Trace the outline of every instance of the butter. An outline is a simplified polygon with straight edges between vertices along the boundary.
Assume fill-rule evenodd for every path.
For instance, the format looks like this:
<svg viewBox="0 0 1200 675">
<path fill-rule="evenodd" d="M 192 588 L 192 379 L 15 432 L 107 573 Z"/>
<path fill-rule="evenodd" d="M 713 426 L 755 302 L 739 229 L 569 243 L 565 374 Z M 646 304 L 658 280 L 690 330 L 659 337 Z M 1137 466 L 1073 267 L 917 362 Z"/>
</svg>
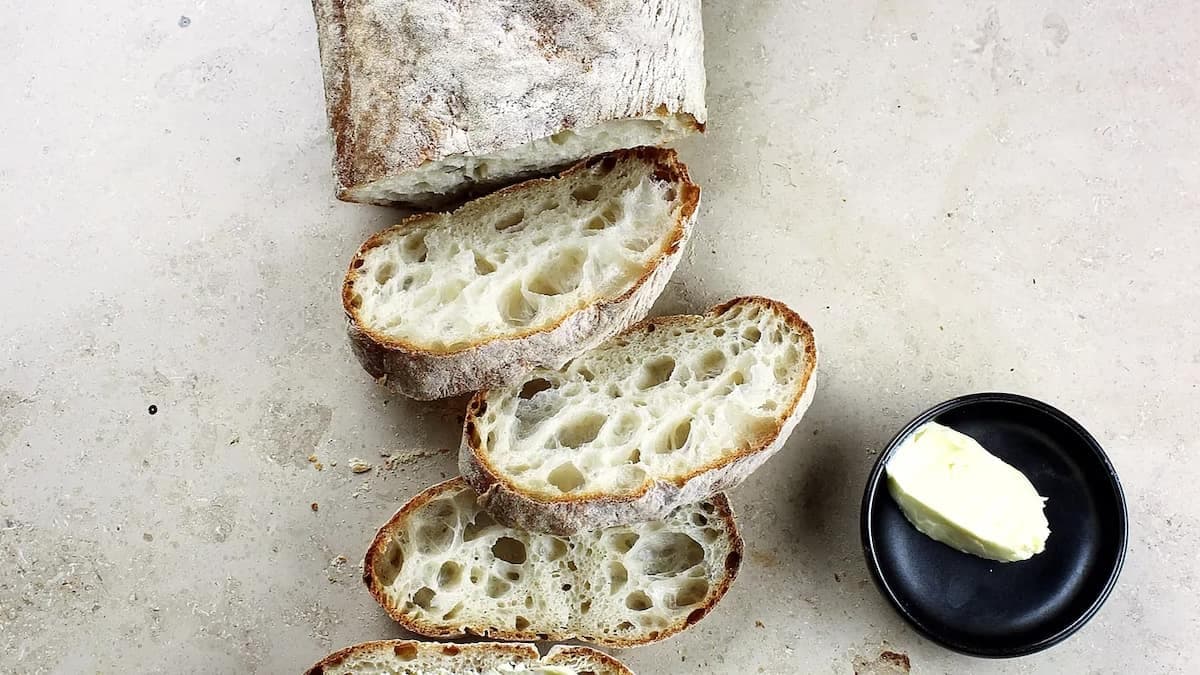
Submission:
<svg viewBox="0 0 1200 675">
<path fill-rule="evenodd" d="M 988 559 L 1004 562 L 1025 560 L 1044 550 L 1049 531 L 1044 509 L 1045 500 L 1020 471 L 990 453 L 972 438 L 940 424 L 930 422 L 920 427 L 899 446 L 886 465 L 889 491 L 908 520 L 922 533 L 957 550 Z"/>
</svg>

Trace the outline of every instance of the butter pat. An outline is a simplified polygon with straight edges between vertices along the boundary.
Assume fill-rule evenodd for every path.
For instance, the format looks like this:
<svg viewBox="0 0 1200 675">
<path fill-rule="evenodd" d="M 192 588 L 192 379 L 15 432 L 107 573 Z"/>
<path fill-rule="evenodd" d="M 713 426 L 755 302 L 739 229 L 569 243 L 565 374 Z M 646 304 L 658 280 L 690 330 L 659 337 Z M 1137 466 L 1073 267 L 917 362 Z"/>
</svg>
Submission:
<svg viewBox="0 0 1200 675">
<path fill-rule="evenodd" d="M 1044 550 L 1049 531 L 1044 509 L 1045 500 L 1020 471 L 990 453 L 972 438 L 940 424 L 928 423 L 919 428 L 898 447 L 886 465 L 889 491 L 908 520 L 922 533 L 957 550 L 988 559 L 1004 562 L 1025 560 Z"/>
</svg>

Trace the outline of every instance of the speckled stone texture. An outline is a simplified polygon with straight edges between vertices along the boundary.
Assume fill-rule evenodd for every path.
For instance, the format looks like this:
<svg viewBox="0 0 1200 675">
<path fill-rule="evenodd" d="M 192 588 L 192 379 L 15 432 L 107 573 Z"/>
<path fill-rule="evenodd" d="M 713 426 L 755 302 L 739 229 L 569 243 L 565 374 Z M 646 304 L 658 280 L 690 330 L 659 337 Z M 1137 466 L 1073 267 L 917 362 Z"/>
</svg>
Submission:
<svg viewBox="0 0 1200 675">
<path fill-rule="evenodd" d="M 706 192 L 693 241 L 655 313 L 698 311 L 735 295 L 756 293 L 781 299 L 812 323 L 822 341 L 821 381 L 813 404 L 785 448 L 731 496 L 748 549 L 740 577 L 710 617 L 670 641 L 617 654 L 639 673 L 927 673 L 1187 673 L 1200 653 L 1200 511 L 1196 424 L 1200 401 L 1200 99 L 1200 2 L 821 2 L 705 0 L 708 136 L 684 143 L 681 154 Z M 335 202 L 314 21 L 309 2 L 52 2 L 0 8 L 4 146 L 0 170 L 0 672 L 299 672 L 330 651 L 361 641 L 404 636 L 360 585 L 358 564 L 373 534 L 401 502 L 453 472 L 463 400 L 416 405 L 375 386 L 348 351 L 337 290 L 348 260 L 367 235 L 399 219 L 397 211 Z M 981 661 L 948 653 L 909 630 L 871 586 L 859 547 L 858 504 L 874 454 L 911 415 L 954 394 L 995 389 L 1031 394 L 1064 409 L 1088 427 L 1108 450 L 1125 484 L 1132 522 L 1127 568 L 1106 607 L 1071 641 L 1018 661 Z M 368 473 L 351 473 L 353 456 L 375 465 Z"/>
</svg>

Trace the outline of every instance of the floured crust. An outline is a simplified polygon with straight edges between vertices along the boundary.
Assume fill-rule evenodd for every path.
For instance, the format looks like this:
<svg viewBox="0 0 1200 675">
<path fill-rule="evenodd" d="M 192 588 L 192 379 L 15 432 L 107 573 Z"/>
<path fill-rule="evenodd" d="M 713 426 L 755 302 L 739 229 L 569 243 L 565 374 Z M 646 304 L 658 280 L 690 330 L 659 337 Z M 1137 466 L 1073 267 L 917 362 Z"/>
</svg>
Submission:
<svg viewBox="0 0 1200 675">
<path fill-rule="evenodd" d="M 636 148 L 594 157 L 566 171 L 556 178 L 536 179 L 510 187 L 485 198 L 499 203 L 549 181 L 566 180 L 603 161 L 635 159 L 653 165 L 655 180 L 678 185 L 680 206 L 662 247 L 643 269 L 641 276 L 621 295 L 576 308 L 549 327 L 515 332 L 509 338 L 480 341 L 452 351 L 435 350 L 384 335 L 368 328 L 353 303 L 353 286 L 364 257 L 373 248 L 384 243 L 383 232 L 367 240 L 351 262 L 342 287 L 342 298 L 353 352 L 368 373 L 404 395 L 420 400 L 444 398 L 504 384 L 537 366 L 556 367 L 644 317 L 667 284 L 678 263 L 694 224 L 701 193 L 672 149 Z M 410 217 L 392 229 L 408 228 L 436 216 L 425 214 Z"/>
<path fill-rule="evenodd" d="M 460 473 L 479 494 L 481 503 L 498 521 L 529 530 L 563 535 L 594 528 L 656 520 L 683 504 L 692 503 L 738 485 L 783 447 L 794 428 L 811 403 L 814 394 L 817 357 L 815 338 L 811 327 L 786 305 L 766 298 L 750 296 L 731 300 L 709 310 L 708 315 L 719 315 L 738 305 L 758 305 L 784 317 L 789 327 L 803 337 L 806 368 L 796 382 L 796 390 L 774 425 L 745 448 L 692 470 L 674 481 L 648 479 L 638 490 L 620 495 L 597 493 L 572 494 L 555 497 L 535 496 L 515 485 L 489 461 L 478 431 L 479 418 L 486 409 L 487 390 L 477 392 L 468 405 L 459 460 Z M 696 317 L 669 316 L 648 319 L 628 329 L 625 334 L 687 322 Z"/>
<path fill-rule="evenodd" d="M 408 640 L 383 640 L 360 643 L 337 651 L 327 656 L 305 671 L 305 675 L 328 675 L 359 660 L 380 661 L 396 661 L 400 664 L 407 664 L 415 673 L 434 666 L 451 667 L 449 663 L 469 659 L 476 667 L 492 662 L 498 663 L 509 662 L 532 668 L 540 666 L 566 666 L 577 670 L 584 669 L 597 675 L 635 675 L 627 666 L 604 652 L 583 646 L 553 646 L 543 658 L 533 644 L 482 643 L 462 644 L 445 644 Z"/>
<path fill-rule="evenodd" d="M 339 199 L 387 204 L 400 203 L 428 207 L 442 200 L 418 193 L 387 195 L 371 185 L 453 155 L 478 156 L 514 148 L 570 130 L 582 130 L 616 120 L 664 121 L 683 130 L 701 131 L 706 118 L 700 0 L 540 0 L 451 2 L 447 0 L 313 0 L 329 121 L 335 144 L 334 171 Z M 543 172 L 611 148 L 595 147 L 541 168 Z M 480 177 L 463 176 L 463 186 Z"/>
<path fill-rule="evenodd" d="M 363 579 L 371 594 L 390 616 L 408 630 L 423 636 L 438 638 L 454 638 L 468 635 L 494 639 L 528 641 L 556 641 L 578 639 L 607 647 L 627 648 L 663 640 L 697 623 L 711 611 L 726 593 L 738 574 L 743 556 L 743 544 L 727 497 L 721 493 L 707 498 L 714 508 L 712 515 L 720 519 L 727 538 L 728 551 L 722 563 L 723 572 L 718 577 L 706 580 L 711 584 L 704 604 L 691 611 L 684 619 L 664 628 L 647 633 L 635 639 L 630 639 L 591 635 L 578 635 L 568 630 L 546 630 L 542 632 L 510 630 L 487 626 L 467 626 L 461 629 L 452 626 L 423 621 L 406 612 L 404 607 L 394 603 L 375 572 L 384 561 L 389 543 L 397 530 L 417 511 L 442 495 L 470 488 L 462 477 L 457 477 L 431 487 L 411 499 L 380 529 L 365 555 Z"/>
</svg>

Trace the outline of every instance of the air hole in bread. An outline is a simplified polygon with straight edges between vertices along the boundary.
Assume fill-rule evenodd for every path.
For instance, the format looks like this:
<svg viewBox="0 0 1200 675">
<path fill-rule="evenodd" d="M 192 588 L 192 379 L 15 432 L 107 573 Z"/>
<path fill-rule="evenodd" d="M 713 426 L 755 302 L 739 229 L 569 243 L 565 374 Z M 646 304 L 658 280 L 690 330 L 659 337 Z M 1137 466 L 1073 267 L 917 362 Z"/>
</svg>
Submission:
<svg viewBox="0 0 1200 675">
<path fill-rule="evenodd" d="M 603 230 L 610 224 L 598 215 L 589 219 L 585 224 L 585 231 L 592 232 Z"/>
<path fill-rule="evenodd" d="M 589 412 L 580 415 L 564 423 L 557 432 L 557 437 L 562 446 L 568 448 L 578 448 L 595 440 L 606 419 L 601 413 Z"/>
<path fill-rule="evenodd" d="M 486 161 L 481 161 L 471 168 L 471 177 L 478 182 L 486 179 L 490 172 L 490 168 Z"/>
<path fill-rule="evenodd" d="M 462 579 L 463 568 L 459 563 L 452 561 L 444 561 L 438 570 L 437 584 L 440 589 L 452 589 L 456 587 L 461 583 Z"/>
<path fill-rule="evenodd" d="M 634 624 L 628 621 L 623 621 L 617 624 L 616 630 L 620 632 L 626 632 L 630 631 L 634 629 Z"/>
<path fill-rule="evenodd" d="M 677 195 L 676 190 L 672 187 L 665 192 L 663 196 L 664 200 L 668 202 L 672 202 L 676 199 Z"/>
<path fill-rule="evenodd" d="M 609 425 L 608 432 L 608 437 L 613 444 L 622 444 L 629 440 L 635 431 L 639 429 L 640 425 L 640 419 L 635 413 L 626 411 L 617 415 Z"/>
<path fill-rule="evenodd" d="M 720 534 L 716 529 L 712 528 L 706 528 L 700 533 L 706 542 L 710 543 L 716 541 Z"/>
<path fill-rule="evenodd" d="M 568 129 L 555 133 L 549 137 L 550 142 L 556 145 L 561 145 L 565 144 L 574 136 L 574 132 Z"/>
<path fill-rule="evenodd" d="M 643 391 L 659 385 L 665 382 L 670 378 L 675 366 L 675 360 L 669 356 L 661 356 L 650 360 L 642 368 L 635 383 L 636 388 Z"/>
<path fill-rule="evenodd" d="M 586 615 L 591 609 L 592 604 L 591 600 L 583 600 L 580 605 L 580 613 Z"/>
<path fill-rule="evenodd" d="M 626 607 L 635 611 L 644 611 L 649 609 L 653 606 L 653 602 L 647 594 L 641 591 L 635 591 L 626 596 L 625 603 Z"/>
<path fill-rule="evenodd" d="M 485 592 L 487 596 L 494 599 L 499 598 L 506 594 L 511 588 L 511 584 L 506 581 L 495 576 L 490 576 L 485 588 Z"/>
<path fill-rule="evenodd" d="M 523 326 L 529 323 L 536 314 L 536 308 L 523 294 L 519 282 L 508 288 L 503 294 L 499 302 L 499 309 L 502 319 L 509 324 L 515 326 Z"/>
<path fill-rule="evenodd" d="M 524 543 L 510 537 L 501 537 L 496 540 L 491 549 L 496 558 L 512 564 L 523 564 L 527 558 L 527 551 Z"/>
<path fill-rule="evenodd" d="M 404 557 L 403 550 L 400 544 L 394 540 L 390 540 L 381 559 L 375 563 L 375 573 L 381 582 L 389 585 L 394 582 L 404 564 Z"/>
<path fill-rule="evenodd" d="M 482 578 L 483 569 L 479 567 L 472 567 L 470 572 L 469 579 L 470 583 L 474 585 L 479 583 Z"/>
<path fill-rule="evenodd" d="M 547 538 L 544 545 L 545 549 L 542 554 L 546 560 L 552 562 L 560 559 L 567 553 L 568 548 L 566 544 L 563 540 L 556 538 Z"/>
<path fill-rule="evenodd" d="M 480 511 L 470 523 L 464 528 L 462 537 L 464 542 L 469 542 L 478 538 L 484 530 L 496 526 L 496 521 L 486 512 Z"/>
<path fill-rule="evenodd" d="M 678 422 L 666 436 L 665 441 L 657 444 L 656 451 L 661 453 L 668 452 L 675 452 L 685 447 L 690 437 L 692 426 L 690 417 Z"/>
<path fill-rule="evenodd" d="M 673 595 L 667 595 L 667 607 L 676 610 L 703 602 L 709 593 L 709 583 L 704 579 L 688 579 L 683 581 Z"/>
<path fill-rule="evenodd" d="M 352 264 L 352 269 L 358 269 L 362 267 L 365 263 L 365 259 L 361 258 L 356 258 Z"/>
<path fill-rule="evenodd" d="M 426 261 L 428 253 L 425 239 L 426 233 L 422 231 L 418 231 L 404 237 L 402 241 L 401 253 L 403 261 L 409 263 L 421 263 Z"/>
<path fill-rule="evenodd" d="M 510 581 L 514 582 L 518 582 L 521 577 L 520 573 L 515 570 L 510 570 L 505 573 L 505 578 Z"/>
<path fill-rule="evenodd" d="M 734 371 L 730 377 L 730 383 L 736 386 L 739 386 L 745 384 L 746 378 L 744 374 L 740 371 Z"/>
<path fill-rule="evenodd" d="M 534 604 L 534 598 L 530 595 L 526 595 L 524 602 L 524 606 L 528 609 L 533 608 Z"/>
<path fill-rule="evenodd" d="M 454 619 L 459 615 L 465 605 L 461 602 L 454 605 L 450 610 L 443 615 L 442 620 L 445 621 Z"/>
<path fill-rule="evenodd" d="M 587 256 L 581 249 L 570 249 L 561 253 L 552 261 L 544 265 L 538 273 L 529 281 L 528 290 L 539 295 L 550 296 L 560 295 L 572 292 L 578 287 L 582 277 L 582 268 Z"/>
<path fill-rule="evenodd" d="M 761 338 L 761 332 L 756 326 L 749 326 L 742 330 L 741 336 L 745 339 L 753 343 L 757 343 Z"/>
<path fill-rule="evenodd" d="M 716 377 L 725 371 L 728 364 L 728 360 L 724 352 L 717 349 L 711 349 L 703 354 L 697 361 L 695 366 L 695 370 L 701 380 L 708 380 Z"/>
<path fill-rule="evenodd" d="M 495 272 L 497 268 L 496 264 L 486 257 L 478 253 L 474 253 L 475 273 L 481 276 L 485 276 Z"/>
<path fill-rule="evenodd" d="M 534 378 L 523 385 L 519 395 L 520 399 L 528 400 L 533 398 L 538 393 L 551 389 L 552 385 L 548 380 L 541 378 Z"/>
<path fill-rule="evenodd" d="M 628 570 L 621 562 L 615 561 L 610 561 L 608 568 L 608 575 L 610 583 L 610 591 L 614 594 L 622 590 L 628 581 Z"/>
<path fill-rule="evenodd" d="M 515 630 L 519 631 L 523 631 L 527 629 L 530 625 L 530 621 L 526 618 L 519 615 L 515 617 L 514 624 Z"/>
<path fill-rule="evenodd" d="M 417 648 L 414 644 L 406 642 L 395 646 L 393 652 L 396 658 L 401 661 L 411 661 L 416 659 L 418 652 Z"/>
<path fill-rule="evenodd" d="M 654 575 L 675 576 L 703 562 L 704 558 L 704 550 L 700 543 L 686 534 L 679 532 L 660 531 L 643 537 L 635 557 L 642 563 L 642 571 L 647 574 Z"/>
<path fill-rule="evenodd" d="M 571 462 L 566 462 L 553 469 L 548 475 L 546 479 L 563 493 L 568 493 L 577 489 L 585 483 L 585 478 L 579 469 Z"/>
<path fill-rule="evenodd" d="M 690 520 L 693 525 L 700 527 L 706 526 L 708 523 L 708 519 L 703 515 L 699 513 L 695 513 L 691 516 Z"/>
<path fill-rule="evenodd" d="M 624 461 L 625 464 L 635 464 L 641 461 L 641 452 L 639 448 L 633 448 Z"/>
<path fill-rule="evenodd" d="M 608 224 L 615 224 L 620 220 L 623 211 L 621 205 L 616 202 L 610 202 L 605 206 L 600 215 Z"/>
<path fill-rule="evenodd" d="M 525 216 L 524 210 L 519 210 L 505 215 L 496 220 L 493 227 L 498 231 L 505 231 L 515 227 L 523 223 Z"/>
<path fill-rule="evenodd" d="M 413 594 L 413 603 L 417 606 L 428 611 L 431 608 L 433 599 L 437 593 L 434 590 L 424 585 Z"/>
<path fill-rule="evenodd" d="M 363 303 L 363 297 L 359 294 L 352 294 L 351 301 L 351 307 L 355 309 L 361 308 Z"/>
<path fill-rule="evenodd" d="M 599 183 L 590 183 L 576 187 L 571 194 L 572 198 L 579 202 L 587 202 L 594 201 L 599 195 L 603 185 Z"/>
<path fill-rule="evenodd" d="M 710 502 L 703 502 L 700 506 L 701 510 L 710 515 L 714 513 L 715 509 L 714 505 Z"/>
<path fill-rule="evenodd" d="M 612 549 L 618 553 L 624 554 L 630 551 L 639 539 L 639 535 L 635 532 L 630 532 L 619 532 L 612 535 L 610 542 Z"/>
<path fill-rule="evenodd" d="M 454 530 L 444 522 L 438 522 L 421 526 L 416 533 L 416 546 L 419 553 L 426 554 L 440 552 L 446 550 L 453 543 L 454 535 Z"/>
</svg>

